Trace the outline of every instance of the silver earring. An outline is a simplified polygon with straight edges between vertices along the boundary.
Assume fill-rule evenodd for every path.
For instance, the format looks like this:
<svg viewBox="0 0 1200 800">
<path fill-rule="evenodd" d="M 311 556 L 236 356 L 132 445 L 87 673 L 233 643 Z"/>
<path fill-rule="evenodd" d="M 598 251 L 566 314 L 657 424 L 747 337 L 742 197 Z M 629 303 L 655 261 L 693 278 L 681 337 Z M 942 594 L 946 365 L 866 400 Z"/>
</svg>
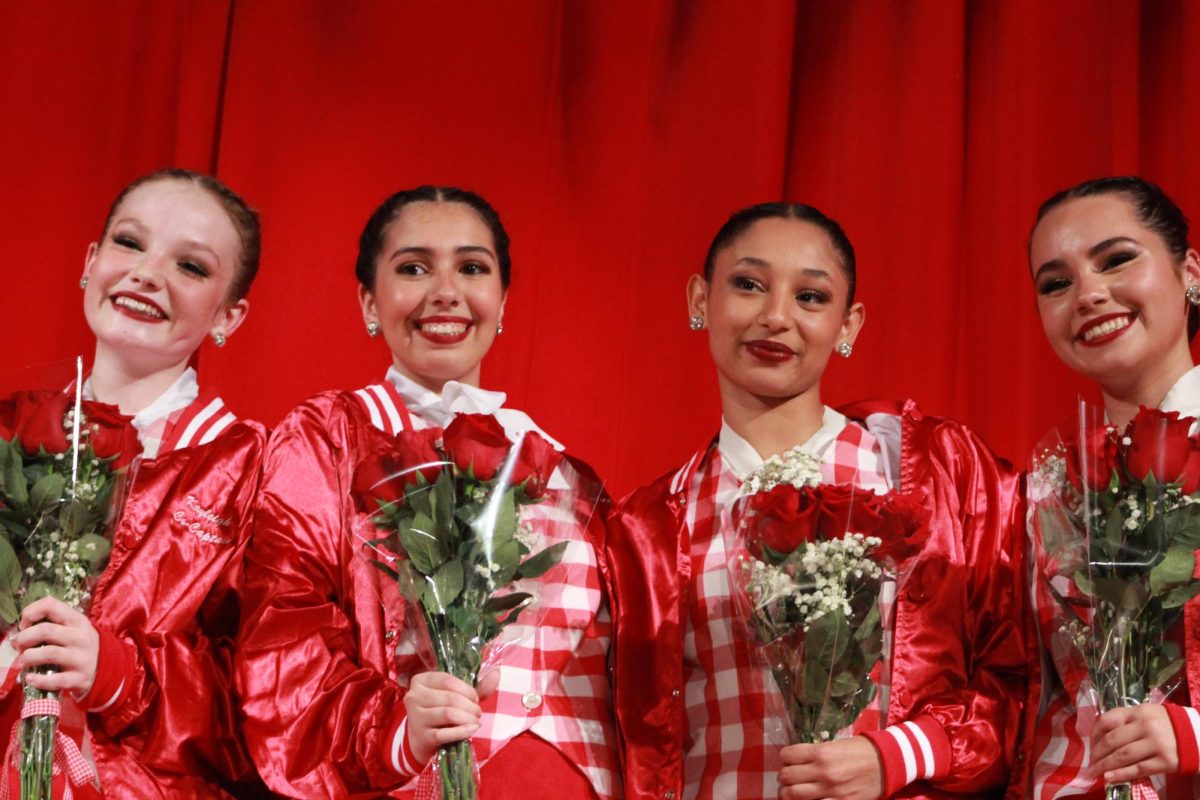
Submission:
<svg viewBox="0 0 1200 800">
<path fill-rule="evenodd" d="M 698 331 L 704 329 L 704 319 L 699 315 L 691 315 L 689 318 L 689 328 L 693 331 Z"/>
<path fill-rule="evenodd" d="M 1191 284 L 1186 288 L 1185 297 L 1189 303 L 1194 306 L 1200 306 L 1200 284 Z"/>
<path fill-rule="evenodd" d="M 849 358 L 852 355 L 853 349 L 852 345 L 847 341 L 841 341 L 836 348 L 838 354 L 845 358 Z"/>
<path fill-rule="evenodd" d="M 380 327 L 378 321 L 373 320 L 366 323 L 366 332 L 369 337 L 374 338 L 378 336 L 380 331 Z"/>
<path fill-rule="evenodd" d="M 498 322 L 496 330 L 496 334 L 499 335 L 503 333 L 504 328 L 502 320 Z"/>
<path fill-rule="evenodd" d="M 227 342 L 227 338 L 225 334 L 221 332 L 216 332 L 211 335 L 216 348 L 221 348 L 225 346 Z"/>
<path fill-rule="evenodd" d="M 88 276 L 83 276 L 79 282 L 80 289 L 86 289 L 88 282 Z"/>
</svg>

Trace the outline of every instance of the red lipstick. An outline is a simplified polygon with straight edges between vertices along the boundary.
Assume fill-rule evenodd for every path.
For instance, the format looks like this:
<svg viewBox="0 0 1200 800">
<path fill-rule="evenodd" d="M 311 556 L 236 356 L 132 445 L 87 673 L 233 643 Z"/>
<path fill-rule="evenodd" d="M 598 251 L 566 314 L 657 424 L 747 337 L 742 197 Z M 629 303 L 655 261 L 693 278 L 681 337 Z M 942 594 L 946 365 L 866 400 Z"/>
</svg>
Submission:
<svg viewBox="0 0 1200 800">
<path fill-rule="evenodd" d="M 157 323 L 166 321 L 167 314 L 157 303 L 142 295 L 130 292 L 117 292 L 110 295 L 109 301 L 117 312 L 128 317 L 142 322 Z"/>
<path fill-rule="evenodd" d="M 751 355 L 760 361 L 773 364 L 784 362 L 794 357 L 795 353 L 791 349 L 780 343 L 769 340 L 756 340 L 744 343 L 744 347 Z"/>
<path fill-rule="evenodd" d="M 454 316 L 430 316 L 417 321 L 416 327 L 421 336 L 432 343 L 444 345 L 452 345 L 465 340 L 472 326 L 471 319 Z"/>
<path fill-rule="evenodd" d="M 1106 344 L 1116 339 L 1128 331 L 1131 327 L 1136 314 L 1132 313 L 1112 313 L 1097 318 L 1083 325 L 1076 334 L 1076 338 L 1083 346 L 1094 347 Z M 1126 324 L 1108 332 L 1095 335 L 1091 338 L 1086 338 L 1088 333 L 1116 320 L 1125 320 Z"/>
</svg>

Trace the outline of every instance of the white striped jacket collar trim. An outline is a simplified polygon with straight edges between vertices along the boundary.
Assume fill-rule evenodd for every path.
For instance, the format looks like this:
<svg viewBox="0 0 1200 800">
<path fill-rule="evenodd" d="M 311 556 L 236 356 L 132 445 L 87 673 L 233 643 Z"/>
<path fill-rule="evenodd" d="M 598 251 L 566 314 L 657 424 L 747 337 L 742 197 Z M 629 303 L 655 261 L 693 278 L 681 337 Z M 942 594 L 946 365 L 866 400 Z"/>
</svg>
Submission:
<svg viewBox="0 0 1200 800">
<path fill-rule="evenodd" d="M 365 408 L 373 426 L 382 431 L 395 436 L 406 429 L 406 421 L 411 427 L 411 421 L 406 408 L 397 403 L 394 395 L 388 384 L 374 384 L 354 392 Z"/>
<path fill-rule="evenodd" d="M 229 409 L 220 397 L 212 397 L 185 425 L 175 424 L 173 433 L 178 432 L 173 442 L 168 441 L 162 450 L 167 451 L 181 450 L 188 447 L 205 445 L 211 442 L 238 419 Z"/>
</svg>

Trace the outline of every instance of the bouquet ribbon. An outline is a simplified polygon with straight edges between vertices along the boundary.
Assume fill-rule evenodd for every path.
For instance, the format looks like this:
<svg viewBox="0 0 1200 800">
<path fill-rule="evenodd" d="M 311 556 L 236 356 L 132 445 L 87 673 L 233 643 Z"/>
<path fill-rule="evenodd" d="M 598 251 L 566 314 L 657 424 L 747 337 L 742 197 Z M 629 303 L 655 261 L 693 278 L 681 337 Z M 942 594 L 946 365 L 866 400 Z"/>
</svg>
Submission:
<svg viewBox="0 0 1200 800">
<path fill-rule="evenodd" d="M 60 763 L 66 763 L 68 780 L 65 787 L 63 800 L 72 800 L 73 796 L 70 786 L 82 786 L 89 782 L 98 787 L 99 778 L 94 768 L 81 753 L 74 740 L 60 730 L 56 731 L 53 771 L 55 775 L 61 772 Z M 44 716 L 61 717 L 61 703 L 52 697 L 24 702 L 21 712 L 21 719 Z M 10 764 L 14 762 L 18 749 L 20 721 L 13 725 L 10 742 L 4 758 L 4 764 Z M 9 800 L 9 782 L 5 774 L 5 779 L 0 782 L 0 800 Z"/>
</svg>

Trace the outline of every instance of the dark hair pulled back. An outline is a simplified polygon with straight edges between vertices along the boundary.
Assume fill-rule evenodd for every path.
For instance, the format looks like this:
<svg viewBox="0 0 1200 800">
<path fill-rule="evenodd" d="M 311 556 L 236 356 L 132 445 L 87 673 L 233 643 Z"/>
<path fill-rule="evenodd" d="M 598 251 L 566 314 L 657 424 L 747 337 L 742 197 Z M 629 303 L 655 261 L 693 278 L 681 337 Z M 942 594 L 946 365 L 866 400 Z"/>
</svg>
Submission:
<svg viewBox="0 0 1200 800">
<path fill-rule="evenodd" d="M 355 273 L 360 284 L 369 290 L 373 290 L 376 276 L 377 261 L 383 246 L 388 227 L 408 204 L 419 202 L 460 203 L 466 205 L 480 215 L 492 234 L 503 288 L 507 289 L 510 283 L 511 262 L 509 250 L 510 240 L 497 211 L 481 196 L 471 191 L 449 186 L 422 185 L 418 187 L 397 192 L 386 199 L 374 212 L 368 220 L 360 236 Z"/>
<path fill-rule="evenodd" d="M 802 221 L 815 225 L 825 233 L 841 260 L 840 265 L 848 283 L 847 307 L 853 303 L 856 289 L 856 260 L 854 248 L 840 224 L 816 208 L 805 204 L 781 202 L 768 202 L 747 207 L 733 213 L 717 233 L 709 247 L 704 266 L 705 280 L 711 282 L 716 256 L 729 246 L 755 223 L 764 219 L 781 219 Z"/>
</svg>

